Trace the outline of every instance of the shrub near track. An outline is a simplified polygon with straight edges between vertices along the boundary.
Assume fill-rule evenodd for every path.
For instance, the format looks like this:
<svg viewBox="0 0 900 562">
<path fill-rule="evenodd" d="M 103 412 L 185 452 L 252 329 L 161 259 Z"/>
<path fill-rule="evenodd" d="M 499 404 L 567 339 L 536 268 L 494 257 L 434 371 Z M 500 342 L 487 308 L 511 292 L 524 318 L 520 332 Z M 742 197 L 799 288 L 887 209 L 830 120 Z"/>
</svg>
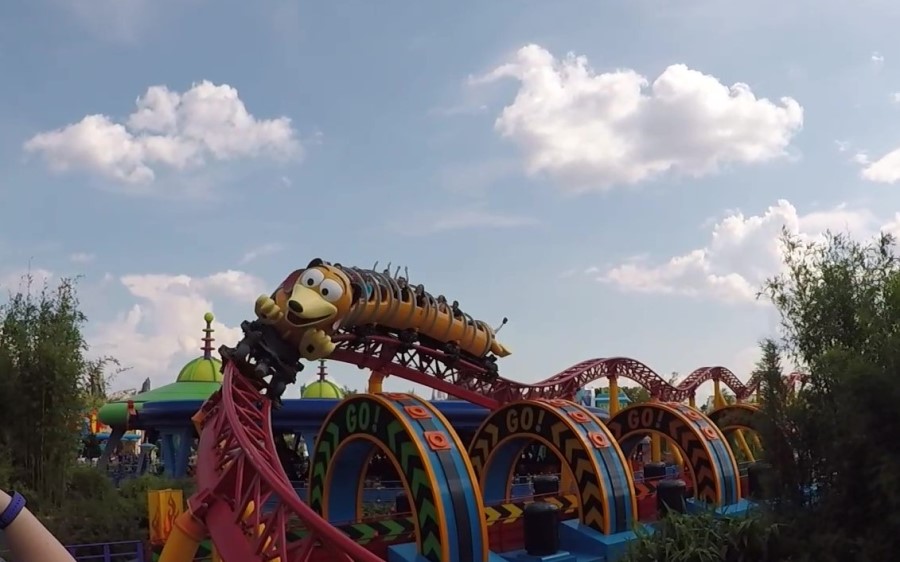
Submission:
<svg viewBox="0 0 900 562">
<path fill-rule="evenodd" d="M 900 263 L 893 237 L 885 235 L 863 243 L 844 235 L 828 234 L 823 241 L 807 242 L 787 234 L 783 235 L 784 273 L 767 281 L 759 294 L 773 304 L 781 316 L 781 340 L 763 340 L 756 373 L 761 379 L 760 398 L 772 426 L 762 430 L 765 460 L 774 467 L 774 477 L 767 492 L 770 500 L 751 518 L 728 522 L 674 515 L 662 523 L 659 532 L 639 538 L 626 559 L 630 562 L 657 560 L 688 562 L 747 560 L 835 562 L 893 560 L 900 548 L 900 449 L 894 437 L 900 432 L 900 292 Z M 797 392 L 784 387 L 782 356 L 810 375 Z M 786 441 L 770 438 L 776 430 L 786 437 Z"/>
</svg>

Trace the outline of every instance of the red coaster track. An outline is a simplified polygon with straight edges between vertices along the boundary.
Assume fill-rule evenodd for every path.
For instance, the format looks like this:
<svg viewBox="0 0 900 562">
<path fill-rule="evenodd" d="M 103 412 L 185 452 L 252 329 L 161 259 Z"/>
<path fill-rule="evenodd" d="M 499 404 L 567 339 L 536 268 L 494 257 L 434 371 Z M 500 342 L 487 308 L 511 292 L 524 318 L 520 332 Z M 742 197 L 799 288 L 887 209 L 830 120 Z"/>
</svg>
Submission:
<svg viewBox="0 0 900 562">
<path fill-rule="evenodd" d="M 198 450 L 197 477 L 199 492 L 188 501 L 194 515 L 204 522 L 218 550 L 227 554 L 228 559 L 243 562 L 252 561 L 308 562 L 316 551 L 327 550 L 330 559 L 338 561 L 381 562 L 381 558 L 368 551 L 318 515 L 298 497 L 280 463 L 275 448 L 271 423 L 271 402 L 261 396 L 257 387 L 230 363 L 225 368 L 223 386 L 204 405 L 199 414 L 202 426 Z M 306 530 L 306 537 L 290 541 L 288 532 L 300 526 Z M 263 504 L 276 501 L 278 506 L 265 514 L 262 509 Z"/>
<path fill-rule="evenodd" d="M 355 542 L 316 513 L 297 496 L 282 467 L 275 448 L 271 423 L 271 401 L 262 396 L 258 385 L 242 375 L 234 364 L 226 363 L 223 386 L 204 405 L 196 417 L 200 430 L 197 469 L 198 492 L 189 501 L 192 512 L 207 528 L 217 548 L 232 560 L 243 562 L 256 561 L 307 562 L 316 554 L 326 554 L 330 560 L 376 562 L 381 559 Z M 629 358 L 596 359 L 580 363 L 542 382 L 528 385 L 501 378 L 481 366 L 437 350 L 379 335 L 363 337 L 343 333 L 334 339 L 340 345 L 330 358 L 416 382 L 492 409 L 505 402 L 523 398 L 570 398 L 588 382 L 605 377 L 623 377 L 636 381 L 662 400 L 683 400 L 701 384 L 710 379 L 721 380 L 741 398 L 748 396 L 755 387 L 754 381 L 745 387 L 731 372 L 721 367 L 708 367 L 696 370 L 677 386 L 670 385 L 645 365 Z M 264 513 L 262 505 L 276 502 L 276 508 Z M 300 539 L 295 532 L 300 526 L 306 531 Z"/>
<path fill-rule="evenodd" d="M 393 375 L 446 393 L 490 409 L 496 409 L 501 404 L 520 399 L 555 398 L 572 399 L 578 390 L 594 380 L 615 377 L 630 379 L 648 390 L 652 396 L 664 401 L 684 401 L 701 385 L 710 380 L 719 380 L 732 390 L 738 399 L 747 399 L 756 389 L 758 382 L 754 377 L 746 386 L 729 369 L 722 367 L 703 367 L 694 371 L 677 385 L 672 385 L 647 366 L 636 360 L 623 357 L 601 358 L 583 361 L 543 381 L 530 384 L 509 380 L 490 373 L 482 366 L 461 358 L 455 359 L 444 352 L 416 344 L 406 344 L 391 336 L 379 335 L 360 337 L 348 333 L 333 337 L 339 346 L 330 358 L 389 375 Z M 801 375 L 793 372 L 788 378 L 792 385 Z"/>
</svg>

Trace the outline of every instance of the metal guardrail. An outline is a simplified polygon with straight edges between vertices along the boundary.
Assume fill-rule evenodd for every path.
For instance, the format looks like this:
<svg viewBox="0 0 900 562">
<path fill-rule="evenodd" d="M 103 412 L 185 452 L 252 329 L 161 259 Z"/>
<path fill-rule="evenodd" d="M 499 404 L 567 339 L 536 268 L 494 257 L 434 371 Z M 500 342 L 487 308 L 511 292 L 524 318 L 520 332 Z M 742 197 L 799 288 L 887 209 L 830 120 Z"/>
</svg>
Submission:
<svg viewBox="0 0 900 562">
<path fill-rule="evenodd" d="M 147 562 L 145 547 L 143 541 L 123 541 L 119 542 L 72 545 L 66 547 L 75 560 L 79 562 Z"/>
</svg>

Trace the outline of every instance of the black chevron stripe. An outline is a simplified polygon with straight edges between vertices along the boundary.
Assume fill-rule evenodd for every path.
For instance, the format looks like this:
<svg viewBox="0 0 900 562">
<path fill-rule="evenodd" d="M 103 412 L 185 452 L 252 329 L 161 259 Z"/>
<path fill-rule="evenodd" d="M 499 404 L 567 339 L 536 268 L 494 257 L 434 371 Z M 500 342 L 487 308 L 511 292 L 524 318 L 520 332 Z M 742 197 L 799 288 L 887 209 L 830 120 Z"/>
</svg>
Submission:
<svg viewBox="0 0 900 562">
<path fill-rule="evenodd" d="M 422 545 L 432 537 L 437 540 L 437 544 L 443 544 L 441 533 L 442 529 L 441 516 L 437 509 L 438 501 L 435 492 L 428 487 L 421 487 L 414 492 L 411 500 L 417 508 L 427 502 L 434 506 L 433 516 L 423 515 L 421 510 L 417 509 L 420 520 L 419 529 Z M 417 468 L 427 474 L 423 458 L 417 455 L 410 459 L 409 471 L 405 476 L 408 482 L 412 483 L 412 475 Z M 392 394 L 389 398 L 398 405 L 405 406 L 419 406 L 418 402 L 409 395 Z M 412 442 L 413 438 L 404 431 L 401 435 L 403 436 L 402 442 Z M 439 556 L 441 553 L 423 553 L 426 557 Z M 398 449 L 402 449 L 402 445 L 398 445 Z M 421 422 L 430 420 L 415 420 Z M 471 525 L 467 528 L 471 532 Z M 471 534 L 468 539 L 471 541 Z"/>
<path fill-rule="evenodd" d="M 488 524 L 501 524 L 505 523 L 511 519 L 521 517 L 521 512 L 527 504 L 527 502 L 518 502 L 514 503 L 507 503 L 495 505 L 485 508 L 491 510 L 491 515 L 495 518 Z"/>
<path fill-rule="evenodd" d="M 430 537 L 437 537 L 438 543 L 442 543 L 441 536 L 441 532 L 442 526 L 439 519 L 440 515 L 437 511 L 438 501 L 430 487 L 420 487 L 411 499 L 414 505 L 418 507 L 423 505 L 427 502 L 436 507 L 432 516 L 426 513 L 423 518 L 422 511 L 418 510 L 420 521 L 420 530 L 421 539 L 423 543 Z M 417 469 L 427 473 L 423 460 L 420 456 L 416 455 L 410 459 L 409 466 L 409 473 L 405 475 L 411 483 L 412 473 Z M 402 442 L 412 442 L 412 439 L 404 431 Z"/>
<path fill-rule="evenodd" d="M 481 477 L 480 472 L 485 468 L 489 452 L 495 449 L 500 440 L 505 436 L 509 434 L 502 426 L 499 422 L 499 416 L 494 416 L 491 420 L 489 424 L 485 425 L 483 431 L 475 435 L 469 450 L 470 461 L 473 465 L 476 471 L 476 477 Z M 482 439 L 487 442 L 487 448 L 481 448 L 477 446 Z M 497 437 L 493 437 L 496 433 Z"/>
<path fill-rule="evenodd" d="M 406 535 L 415 533 L 416 526 L 413 517 L 401 517 L 387 520 L 371 521 L 373 522 L 343 525 L 339 527 L 342 531 L 355 541 L 360 541 L 370 537 L 374 540 L 382 540 L 386 537 L 391 539 L 401 535 Z"/>
<path fill-rule="evenodd" d="M 504 421 L 512 410 L 520 420 L 524 417 L 522 412 L 527 409 L 531 409 L 532 413 L 543 410 L 545 418 L 541 425 L 532 428 L 533 433 L 542 437 L 551 443 L 565 456 L 567 449 L 573 451 L 570 459 L 564 459 L 573 471 L 574 477 L 581 496 L 581 520 L 590 521 L 602 532 L 603 520 L 603 505 L 606 500 L 603 496 L 599 475 L 586 468 L 593 466 L 593 459 L 584 448 L 581 435 L 577 434 L 567 426 L 554 435 L 553 428 L 566 416 L 564 407 L 547 405 L 543 406 L 531 403 L 520 403 L 502 409 L 494 413 L 489 424 L 497 427 L 496 438 L 485 429 L 476 436 L 472 444 L 470 457 L 474 465 L 484 467 L 489 453 L 477 447 L 479 439 L 488 439 L 487 451 L 493 450 L 498 442 L 510 435 L 521 431 L 513 432 Z"/>
<path fill-rule="evenodd" d="M 656 492 L 656 487 L 655 483 L 643 482 L 635 483 L 636 495 L 638 499 L 642 499 Z"/>
<path fill-rule="evenodd" d="M 529 504 L 535 503 L 531 500 L 518 502 L 511 502 L 489 506 L 485 508 L 486 513 L 493 517 L 489 522 L 488 525 L 505 524 L 511 520 L 523 517 L 524 511 Z M 559 508 L 559 512 L 562 517 L 568 518 L 577 513 L 578 507 L 578 501 L 576 496 L 568 494 L 560 496 L 545 498 L 542 501 L 554 504 Z"/>
<path fill-rule="evenodd" d="M 582 507 L 585 513 L 595 510 L 599 512 L 602 518 L 603 508 L 603 497 L 595 493 L 589 494 L 584 492 L 586 484 L 594 483 L 599 490 L 600 483 L 597 475 L 590 471 L 585 469 L 579 470 L 576 468 L 574 475 L 578 489 L 582 491 Z M 574 449 L 571 461 L 575 467 L 581 467 L 590 466 L 591 458 L 583 448 Z M 575 434 L 570 432 L 571 438 L 575 438 Z"/>
<path fill-rule="evenodd" d="M 590 449 L 588 454 L 592 456 L 597 455 L 599 468 L 608 474 L 611 487 L 607 492 L 603 501 L 611 503 L 609 511 L 612 518 L 611 525 L 611 530 L 624 530 L 630 527 L 631 521 L 627 521 L 627 510 L 626 505 L 631 503 L 632 491 L 624 474 L 621 478 L 616 476 L 621 472 L 613 467 L 620 467 L 624 470 L 631 470 L 628 466 L 624 464 L 614 448 L 609 447 L 604 449 Z M 602 428 L 597 426 L 595 422 L 591 422 L 583 426 L 586 431 L 602 433 Z M 566 413 L 581 412 L 581 409 L 574 405 L 566 405 L 564 408 Z"/>
<path fill-rule="evenodd" d="M 445 477 L 446 484 L 450 490 L 450 495 L 453 506 L 459 548 L 460 562 L 471 562 L 471 555 L 473 551 L 473 538 L 472 531 L 477 522 L 472 521 L 465 502 L 464 492 L 460 487 L 468 484 L 468 478 L 463 479 L 457 470 L 453 455 L 460 453 L 449 450 L 437 451 L 437 456 Z M 437 431 L 440 429 L 434 424 L 433 418 L 417 420 L 424 431 Z"/>
<path fill-rule="evenodd" d="M 442 544 L 441 535 L 442 525 L 440 521 L 440 515 L 437 511 L 438 501 L 433 490 L 428 486 L 423 486 L 418 488 L 410 499 L 420 517 L 419 535 L 423 544 L 431 537 L 436 538 L 438 544 Z M 390 440 L 387 432 L 393 417 L 392 412 L 379 404 L 378 406 L 389 419 L 383 419 L 366 434 L 383 444 L 384 450 L 394 457 L 399 457 L 404 445 L 413 443 L 413 437 L 405 431 L 400 431 L 394 438 L 396 450 L 390 450 L 389 446 Z M 412 476 L 417 469 L 427 474 L 423 458 L 418 455 L 413 455 L 409 459 L 403 476 L 408 483 L 412 484 Z M 329 419 L 340 420 L 346 419 L 346 409 L 350 404 L 345 402 L 338 406 L 331 415 Z M 343 423 L 338 423 L 340 431 L 336 440 L 338 445 L 354 435 Z M 310 490 L 317 486 L 324 490 L 326 477 L 320 475 L 310 479 Z M 427 501 L 436 507 L 431 514 L 419 508 Z M 311 506 L 320 513 L 322 509 L 321 502 L 311 502 Z M 320 455 L 314 455 L 310 466 L 315 466 L 316 458 Z M 345 485 L 347 483 L 332 483 L 332 485 Z M 353 400 L 357 406 L 361 400 Z M 434 553 L 435 556 L 440 556 L 440 553 Z M 437 558 L 433 562 L 440 562 Z"/>
<path fill-rule="evenodd" d="M 690 464 L 695 480 L 695 496 L 702 501 L 715 502 L 718 498 L 716 479 L 717 468 L 704 446 L 705 438 L 694 424 L 687 424 L 668 410 L 650 405 L 627 409 L 613 417 L 607 426 L 619 442 L 626 456 L 630 455 L 643 434 L 631 434 L 625 441 L 623 438 L 627 421 L 636 419 L 640 422 L 635 427 L 629 426 L 628 432 L 654 429 L 663 432 L 680 446 L 685 445 L 683 452 L 686 461 Z M 651 419 L 653 423 L 649 426 L 644 425 L 643 420 Z M 648 409 L 653 411 L 653 416 L 643 414 Z"/>
</svg>

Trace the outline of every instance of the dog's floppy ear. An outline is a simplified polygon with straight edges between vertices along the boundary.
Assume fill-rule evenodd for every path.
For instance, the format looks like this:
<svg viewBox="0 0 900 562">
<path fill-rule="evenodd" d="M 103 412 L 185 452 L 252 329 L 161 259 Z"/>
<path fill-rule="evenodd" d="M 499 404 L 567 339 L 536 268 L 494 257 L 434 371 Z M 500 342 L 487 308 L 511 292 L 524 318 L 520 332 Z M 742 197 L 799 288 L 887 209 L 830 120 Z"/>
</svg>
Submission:
<svg viewBox="0 0 900 562">
<path fill-rule="evenodd" d="M 289 295 L 292 293 L 294 286 L 299 278 L 303 271 L 304 270 L 296 270 L 289 275 L 282 283 L 278 288 Z M 274 292 L 272 298 L 275 299 Z"/>
</svg>

